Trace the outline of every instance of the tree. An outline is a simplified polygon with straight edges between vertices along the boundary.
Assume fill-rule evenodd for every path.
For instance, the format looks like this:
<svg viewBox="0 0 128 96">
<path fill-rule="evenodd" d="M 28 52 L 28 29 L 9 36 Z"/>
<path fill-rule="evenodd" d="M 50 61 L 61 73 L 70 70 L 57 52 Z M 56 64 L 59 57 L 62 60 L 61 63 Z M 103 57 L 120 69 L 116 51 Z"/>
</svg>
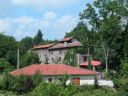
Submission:
<svg viewBox="0 0 128 96">
<path fill-rule="evenodd" d="M 24 75 L 18 76 L 13 76 L 7 73 L 5 74 L 4 75 L 4 76 L 2 80 L 2 85 L 0 85 L 0 88 L 3 90 L 10 91 L 18 94 L 19 95 L 27 93 L 31 91 L 36 87 L 42 82 L 42 75 L 38 74 L 36 74 L 32 76 L 22 76 Z"/>
<path fill-rule="evenodd" d="M 72 66 L 77 66 L 76 55 L 75 50 L 71 49 L 66 53 L 66 54 L 63 61 L 64 63 L 64 64 Z"/>
<path fill-rule="evenodd" d="M 29 37 L 26 37 L 22 39 L 19 43 L 20 50 L 20 54 L 26 53 L 28 50 L 34 46 L 34 42 L 33 38 Z"/>
<path fill-rule="evenodd" d="M 39 64 L 40 62 L 40 61 L 37 54 L 32 52 L 29 52 L 25 54 L 21 57 L 21 60 L 20 65 L 21 63 L 20 67 L 23 67 L 28 66 L 32 64 Z"/>
<path fill-rule="evenodd" d="M 4 71 L 8 69 L 10 65 L 9 62 L 7 62 L 4 58 L 0 58 L 0 73 L 6 72 Z"/>
<path fill-rule="evenodd" d="M 6 54 L 5 58 L 9 63 L 10 61 L 11 66 L 12 66 L 16 67 L 17 61 L 17 55 L 16 51 L 10 51 Z M 16 48 L 15 50 L 17 50 Z"/>
<path fill-rule="evenodd" d="M 43 38 L 43 34 L 42 34 L 41 30 L 38 30 L 37 34 L 34 38 L 34 44 L 37 45 L 43 43 L 44 40 L 41 38 Z"/>
<path fill-rule="evenodd" d="M 67 35 L 64 37 L 74 37 L 78 39 L 83 45 L 83 48 L 79 48 L 79 52 L 82 53 L 86 53 L 88 49 L 87 50 L 87 45 L 90 44 L 91 45 L 89 41 L 89 40 L 87 40 L 88 35 L 90 35 L 90 32 L 87 27 L 85 23 L 83 22 L 79 22 L 77 25 L 71 32 L 65 34 Z M 90 40 L 90 41 L 91 41 L 92 40 Z M 84 49 L 84 50 L 83 51 L 83 49 Z"/>
<path fill-rule="evenodd" d="M 103 38 L 100 41 L 101 48 L 105 49 L 104 50 L 103 53 L 106 54 L 105 52 L 107 51 L 104 51 L 109 49 L 109 57 L 108 55 L 109 68 L 116 70 L 118 70 L 120 67 L 120 60 L 122 56 L 123 58 L 123 48 L 124 43 L 123 41 L 124 35 L 121 34 L 126 30 L 126 26 L 128 22 L 127 18 L 128 10 L 120 0 L 95 0 L 93 4 L 87 4 L 87 9 L 80 13 L 80 18 L 81 20 L 85 19 L 89 21 L 89 26 L 91 26 L 91 30 L 93 30 L 98 33 L 100 38 Z M 125 22 L 125 23 L 123 22 L 124 20 Z M 107 61 L 107 58 L 106 59 Z"/>
<path fill-rule="evenodd" d="M 17 51 L 16 53 L 17 46 L 17 43 L 15 39 L 13 37 L 4 35 L 5 34 L 0 33 L 0 58 L 4 58 L 8 61 L 9 61 L 10 64 L 14 66 L 16 66 L 16 55 Z"/>
</svg>

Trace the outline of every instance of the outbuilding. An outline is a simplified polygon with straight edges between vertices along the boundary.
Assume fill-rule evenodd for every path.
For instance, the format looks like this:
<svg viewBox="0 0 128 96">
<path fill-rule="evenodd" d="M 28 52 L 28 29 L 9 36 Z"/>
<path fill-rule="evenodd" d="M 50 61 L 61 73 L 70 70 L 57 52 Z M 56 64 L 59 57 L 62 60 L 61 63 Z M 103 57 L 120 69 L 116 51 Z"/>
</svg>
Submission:
<svg viewBox="0 0 128 96">
<path fill-rule="evenodd" d="M 16 70 L 11 72 L 10 74 L 15 76 L 26 75 L 32 76 L 33 75 L 37 73 L 35 72 L 39 72 L 39 74 L 41 74 L 43 79 L 44 79 L 45 82 L 52 82 L 56 81 L 60 77 L 65 74 L 68 74 L 69 76 L 68 80 L 67 80 L 66 84 L 68 84 L 72 82 L 76 85 L 80 86 L 81 85 L 87 84 L 90 85 L 94 84 L 95 76 L 96 76 L 96 72 L 91 70 L 80 68 L 67 65 L 63 64 L 32 64 L 32 65 L 19 69 Z"/>
</svg>

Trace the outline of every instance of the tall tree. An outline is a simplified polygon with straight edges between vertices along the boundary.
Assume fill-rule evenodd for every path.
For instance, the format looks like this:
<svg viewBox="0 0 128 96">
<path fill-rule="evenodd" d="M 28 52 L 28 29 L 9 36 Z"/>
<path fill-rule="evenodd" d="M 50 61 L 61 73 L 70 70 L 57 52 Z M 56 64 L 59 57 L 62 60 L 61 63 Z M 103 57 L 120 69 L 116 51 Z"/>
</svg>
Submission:
<svg viewBox="0 0 128 96">
<path fill-rule="evenodd" d="M 109 54 L 108 58 L 109 62 L 109 68 L 111 68 L 117 70 L 118 70 L 120 64 L 120 60 L 123 55 L 123 43 L 125 42 L 122 42 L 124 37 L 122 34 L 123 30 L 125 30 L 126 27 L 125 27 L 128 22 L 127 19 L 128 9 L 123 5 L 125 4 L 119 1 L 121 0 L 95 0 L 91 6 L 91 4 L 87 4 L 87 9 L 84 10 L 80 15 L 80 17 L 82 20 L 85 19 L 89 21 L 89 26 L 91 26 L 91 29 L 99 33 L 99 37 L 101 38 L 100 42 L 102 43 L 98 46 L 104 46 L 102 47 L 105 53 L 109 48 Z M 123 22 L 124 20 L 125 22 L 125 23 Z"/>
<path fill-rule="evenodd" d="M 20 53 L 22 54 L 23 52 L 23 54 L 27 51 L 34 46 L 34 42 L 33 38 L 29 37 L 26 37 L 24 38 L 19 42 L 20 44 L 19 43 L 20 47 L 19 45 L 20 49 Z"/>
<path fill-rule="evenodd" d="M 39 58 L 37 54 L 32 52 L 28 52 L 24 54 L 21 58 L 20 63 L 20 67 L 24 67 L 32 64 L 40 64 L 40 62 Z"/>
<path fill-rule="evenodd" d="M 4 58 L 0 58 L 0 73 L 2 73 L 8 68 L 9 68 L 10 65 L 9 62 L 7 62 Z"/>
<path fill-rule="evenodd" d="M 34 38 L 34 44 L 37 45 L 43 43 L 44 39 L 43 41 L 43 35 L 41 31 L 42 30 L 38 30 L 37 34 Z"/>
<path fill-rule="evenodd" d="M 12 65 L 16 66 L 16 55 L 17 43 L 15 39 L 13 37 L 4 35 L 5 34 L 0 33 L 0 58 L 4 58 Z"/>
<path fill-rule="evenodd" d="M 87 25 L 83 22 L 82 21 L 78 23 L 77 26 L 70 32 L 65 34 L 67 35 L 64 37 L 71 37 L 72 36 L 76 38 L 82 43 L 83 47 L 84 48 L 78 48 L 80 49 L 80 53 L 88 53 L 88 49 L 91 49 L 92 44 L 95 42 L 97 37 L 96 38 L 96 33 L 94 31 L 90 31 L 87 27 Z"/>
</svg>

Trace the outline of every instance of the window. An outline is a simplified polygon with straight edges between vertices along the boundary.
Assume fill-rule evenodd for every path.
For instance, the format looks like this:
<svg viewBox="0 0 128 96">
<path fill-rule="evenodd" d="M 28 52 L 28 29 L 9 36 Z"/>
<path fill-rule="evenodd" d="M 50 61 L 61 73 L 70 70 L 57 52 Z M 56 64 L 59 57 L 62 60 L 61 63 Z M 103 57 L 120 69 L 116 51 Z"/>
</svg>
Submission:
<svg viewBox="0 0 128 96">
<path fill-rule="evenodd" d="M 48 78 L 48 82 L 52 82 L 52 78 Z"/>
<path fill-rule="evenodd" d="M 59 61 L 61 61 L 61 57 L 59 57 Z"/>
</svg>

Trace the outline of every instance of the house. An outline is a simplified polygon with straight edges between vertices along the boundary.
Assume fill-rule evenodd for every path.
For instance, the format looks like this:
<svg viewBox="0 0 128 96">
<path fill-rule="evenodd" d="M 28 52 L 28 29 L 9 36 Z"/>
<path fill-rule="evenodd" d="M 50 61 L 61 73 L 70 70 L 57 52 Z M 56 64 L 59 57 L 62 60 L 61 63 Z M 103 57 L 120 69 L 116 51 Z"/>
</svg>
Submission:
<svg viewBox="0 0 128 96">
<path fill-rule="evenodd" d="M 99 78 L 98 77 L 101 73 L 94 71 L 86 69 L 75 67 L 63 64 L 35 64 L 19 69 L 15 70 L 9 73 L 12 74 L 10 75 L 17 76 L 24 75 L 31 76 L 38 73 L 36 72 L 39 72 L 42 76 L 42 80 L 44 80 L 46 82 L 53 82 L 58 81 L 60 80 L 62 75 L 67 74 L 69 75 L 69 77 L 67 81 L 66 82 L 67 85 L 71 83 L 72 83 L 78 86 L 85 85 L 85 84 L 89 85 L 93 85 L 95 81 L 95 77 L 97 76 L 98 82 L 99 85 L 101 86 L 105 86 L 114 87 L 113 81 L 109 80 L 106 80 Z"/>
<path fill-rule="evenodd" d="M 42 75 L 45 82 L 53 82 L 57 80 L 59 80 L 59 79 L 62 75 L 67 74 L 69 75 L 69 77 L 66 83 L 67 84 L 71 83 L 72 82 L 77 85 L 82 85 L 87 84 L 91 85 L 89 84 L 94 84 L 94 80 L 95 78 L 96 72 L 91 70 L 85 69 L 80 68 L 67 65 L 63 64 L 35 64 L 19 69 L 16 70 L 11 72 L 10 74 L 15 76 L 26 75 L 32 76 L 33 75 L 37 73 L 35 72 L 39 72 Z"/>
<path fill-rule="evenodd" d="M 65 55 L 69 50 L 77 47 L 81 47 L 83 45 L 74 37 L 70 37 L 62 39 L 57 43 L 55 44 L 51 44 L 41 45 L 35 46 L 32 48 L 30 49 L 33 51 L 37 53 L 40 59 L 41 63 L 45 63 L 46 59 L 48 62 L 49 63 L 53 63 L 51 64 L 56 63 L 62 63 L 64 59 Z M 79 56 L 76 56 L 77 61 L 77 63 L 79 59 L 77 57 Z"/>
</svg>

